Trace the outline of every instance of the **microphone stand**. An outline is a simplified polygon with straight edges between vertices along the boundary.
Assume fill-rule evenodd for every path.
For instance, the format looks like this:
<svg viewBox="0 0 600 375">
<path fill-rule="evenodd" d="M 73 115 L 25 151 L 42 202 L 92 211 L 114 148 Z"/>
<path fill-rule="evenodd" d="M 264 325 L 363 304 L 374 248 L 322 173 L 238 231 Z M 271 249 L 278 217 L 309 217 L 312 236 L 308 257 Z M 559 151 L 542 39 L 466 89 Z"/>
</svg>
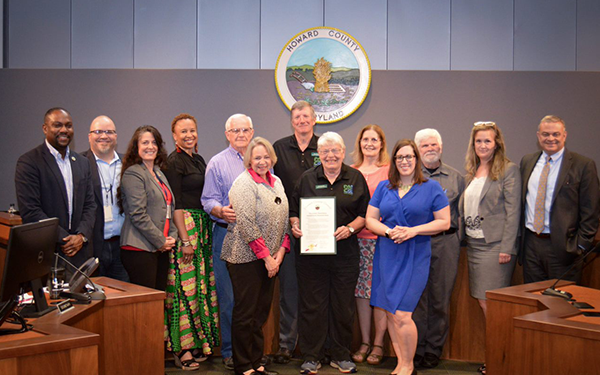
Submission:
<svg viewBox="0 0 600 375">
<path fill-rule="evenodd" d="M 57 251 L 55 254 L 57 258 L 59 258 L 67 263 L 71 267 L 75 270 L 75 273 L 79 273 L 90 283 L 94 290 L 91 292 L 84 293 L 68 292 L 61 292 L 61 294 L 69 298 L 73 298 L 79 301 L 88 303 L 92 300 L 101 300 L 106 299 L 105 295 L 102 288 L 96 285 L 89 277 L 86 273 L 81 271 L 81 267 L 78 268 L 65 258 L 61 256 Z M 96 263 L 98 262 L 98 258 L 94 258 Z"/>
<path fill-rule="evenodd" d="M 572 294 L 565 291 L 559 290 L 555 288 L 559 281 L 564 277 L 578 265 L 584 261 L 587 256 L 594 252 L 598 250 L 600 243 L 590 249 L 581 257 L 559 277 L 553 285 L 542 292 L 543 295 L 553 296 L 563 298 L 567 300 L 572 299 Z"/>
</svg>

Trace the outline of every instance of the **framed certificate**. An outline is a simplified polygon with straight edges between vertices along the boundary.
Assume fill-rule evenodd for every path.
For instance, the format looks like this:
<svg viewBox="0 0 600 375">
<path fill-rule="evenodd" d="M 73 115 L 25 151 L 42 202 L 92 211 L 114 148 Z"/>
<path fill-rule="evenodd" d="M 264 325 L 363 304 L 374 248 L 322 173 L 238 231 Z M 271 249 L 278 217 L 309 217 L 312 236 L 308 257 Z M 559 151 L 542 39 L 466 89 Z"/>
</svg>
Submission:
<svg viewBox="0 0 600 375">
<path fill-rule="evenodd" d="M 303 234 L 300 238 L 300 255 L 335 255 L 337 252 L 337 245 L 334 234 L 336 229 L 336 197 L 311 197 L 309 198 L 300 198 L 300 228 Z"/>
</svg>

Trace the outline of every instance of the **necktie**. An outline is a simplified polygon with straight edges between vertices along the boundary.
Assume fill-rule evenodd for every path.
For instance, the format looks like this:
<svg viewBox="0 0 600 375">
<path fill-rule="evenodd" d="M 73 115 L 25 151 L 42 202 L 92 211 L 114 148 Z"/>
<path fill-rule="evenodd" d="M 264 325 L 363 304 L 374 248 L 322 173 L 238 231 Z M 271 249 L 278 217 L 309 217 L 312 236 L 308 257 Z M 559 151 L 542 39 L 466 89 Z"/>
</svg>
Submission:
<svg viewBox="0 0 600 375">
<path fill-rule="evenodd" d="M 535 204 L 534 222 L 533 223 L 534 231 L 538 234 L 542 232 L 544 228 L 545 210 L 546 190 L 548 177 L 550 166 L 551 157 L 547 155 L 545 164 L 543 168 L 540 176 L 537 194 Z"/>
</svg>

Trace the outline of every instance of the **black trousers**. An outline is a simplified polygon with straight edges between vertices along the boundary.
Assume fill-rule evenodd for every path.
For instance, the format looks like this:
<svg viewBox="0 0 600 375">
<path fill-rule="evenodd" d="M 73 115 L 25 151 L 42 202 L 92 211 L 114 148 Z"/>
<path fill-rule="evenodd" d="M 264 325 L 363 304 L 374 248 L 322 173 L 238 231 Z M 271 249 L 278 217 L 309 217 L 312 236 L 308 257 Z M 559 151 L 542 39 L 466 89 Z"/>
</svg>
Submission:
<svg viewBox="0 0 600 375">
<path fill-rule="evenodd" d="M 431 237 L 431 257 L 429 277 L 426 287 L 412 316 L 418 331 L 418 340 L 416 353 L 422 356 L 426 353 L 430 353 L 440 357 L 449 331 L 449 317 L 450 301 L 457 274 L 460 251 L 460 242 L 457 233 L 446 235 Z"/>
<path fill-rule="evenodd" d="M 570 253 L 565 250 L 557 253 L 552 246 L 551 238 L 539 238 L 529 230 L 525 229 L 523 269 L 524 282 L 528 283 L 542 281 L 561 277 L 577 260 L 579 256 L 575 254 Z M 581 277 L 582 265 L 578 264 L 562 278 L 579 283 Z"/>
<path fill-rule="evenodd" d="M 269 278 L 263 259 L 248 263 L 236 264 L 226 263 L 232 284 L 234 296 L 234 304 L 232 318 L 232 350 L 234 362 L 234 369 L 237 375 L 246 371 L 260 367 L 260 362 L 263 355 L 264 343 L 262 328 L 268 317 L 271 305 L 274 287 L 274 278 Z"/>
<path fill-rule="evenodd" d="M 298 322 L 299 338 L 299 346 L 305 361 L 319 361 L 324 355 L 324 345 L 328 338 L 331 360 L 350 360 L 350 347 L 352 340 L 352 331 L 355 313 L 355 305 L 354 292 L 359 272 L 359 254 L 356 250 L 356 254 L 320 255 L 297 255 L 296 261 L 299 295 L 299 318 Z"/>
<path fill-rule="evenodd" d="M 125 250 L 121 249 L 121 262 L 128 274 L 131 283 L 159 290 L 165 291 L 166 287 L 169 264 L 169 252 L 157 252 L 137 251 Z"/>
</svg>

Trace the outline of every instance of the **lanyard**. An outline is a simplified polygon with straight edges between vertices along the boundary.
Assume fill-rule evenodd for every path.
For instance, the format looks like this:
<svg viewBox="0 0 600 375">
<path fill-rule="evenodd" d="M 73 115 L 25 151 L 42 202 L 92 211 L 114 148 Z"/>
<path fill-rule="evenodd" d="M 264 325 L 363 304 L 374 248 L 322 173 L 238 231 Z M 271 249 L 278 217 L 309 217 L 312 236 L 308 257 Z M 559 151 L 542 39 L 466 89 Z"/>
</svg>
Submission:
<svg viewBox="0 0 600 375">
<path fill-rule="evenodd" d="M 108 202 L 109 195 L 110 197 L 110 204 L 114 206 L 113 188 L 116 175 L 116 169 L 117 164 L 116 162 L 112 164 L 109 164 L 109 172 L 110 174 L 110 170 L 114 165 L 114 169 L 112 175 L 110 179 L 110 185 L 106 188 L 107 185 L 104 179 L 101 168 L 98 168 L 99 175 L 101 180 L 101 185 L 104 190 L 105 190 L 106 194 L 106 202 Z"/>
</svg>

